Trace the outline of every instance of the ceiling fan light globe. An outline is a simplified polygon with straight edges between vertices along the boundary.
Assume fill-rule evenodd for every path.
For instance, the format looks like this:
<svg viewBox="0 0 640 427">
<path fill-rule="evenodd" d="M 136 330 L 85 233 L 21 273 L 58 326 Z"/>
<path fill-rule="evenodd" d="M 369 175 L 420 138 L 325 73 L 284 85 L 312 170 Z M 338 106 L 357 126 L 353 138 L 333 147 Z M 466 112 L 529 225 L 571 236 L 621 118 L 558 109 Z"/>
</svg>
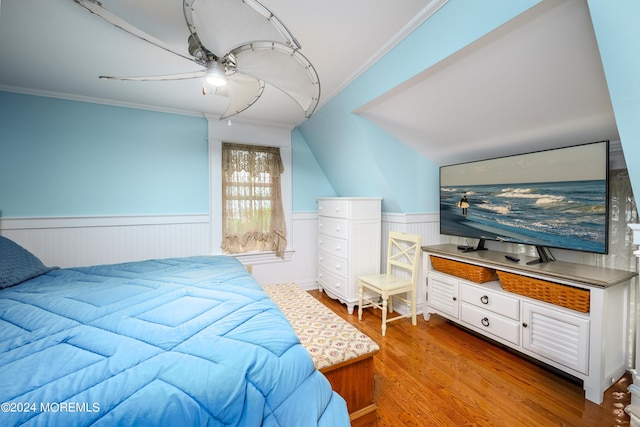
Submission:
<svg viewBox="0 0 640 427">
<path fill-rule="evenodd" d="M 216 63 L 209 67 L 206 73 L 206 78 L 207 83 L 215 87 L 221 87 L 226 86 L 228 82 L 225 74 L 222 68 Z"/>
<path fill-rule="evenodd" d="M 215 87 L 222 87 L 227 85 L 227 81 L 225 77 L 223 75 L 222 77 L 218 76 L 207 76 L 206 81 L 207 79 L 207 83 Z"/>
</svg>

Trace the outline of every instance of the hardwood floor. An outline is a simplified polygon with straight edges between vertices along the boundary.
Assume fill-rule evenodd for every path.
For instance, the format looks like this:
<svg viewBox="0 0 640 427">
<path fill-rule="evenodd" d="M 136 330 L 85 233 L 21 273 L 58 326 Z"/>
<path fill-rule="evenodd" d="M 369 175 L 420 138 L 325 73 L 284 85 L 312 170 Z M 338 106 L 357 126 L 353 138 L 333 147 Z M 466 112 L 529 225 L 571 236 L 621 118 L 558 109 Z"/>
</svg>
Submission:
<svg viewBox="0 0 640 427">
<path fill-rule="evenodd" d="M 408 318 L 389 324 L 385 338 L 380 335 L 380 310 L 366 309 L 361 322 L 357 317 L 357 311 L 349 316 L 345 306 L 316 290 L 311 294 L 347 321 L 368 335 L 380 345 L 380 351 L 375 357 L 375 399 L 378 406 L 378 426 L 623 426 L 631 425 L 623 408 L 631 401 L 627 388 L 631 381 L 630 375 L 626 375 L 606 392 L 603 403 L 598 405 L 586 400 L 581 385 L 475 335 L 434 314 L 428 323 L 419 315 L 417 327 L 412 326 Z"/>
</svg>

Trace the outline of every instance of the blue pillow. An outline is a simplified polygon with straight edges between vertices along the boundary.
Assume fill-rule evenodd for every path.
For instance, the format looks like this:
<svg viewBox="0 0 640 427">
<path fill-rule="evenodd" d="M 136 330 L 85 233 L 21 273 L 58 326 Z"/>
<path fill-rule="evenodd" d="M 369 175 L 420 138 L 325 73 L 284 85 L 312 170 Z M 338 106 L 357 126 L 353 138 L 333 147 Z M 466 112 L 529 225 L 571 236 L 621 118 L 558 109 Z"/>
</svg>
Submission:
<svg viewBox="0 0 640 427">
<path fill-rule="evenodd" d="M 0 235 L 0 289 L 12 286 L 45 273 L 54 269 L 47 267 L 34 255 L 16 243 Z"/>
</svg>

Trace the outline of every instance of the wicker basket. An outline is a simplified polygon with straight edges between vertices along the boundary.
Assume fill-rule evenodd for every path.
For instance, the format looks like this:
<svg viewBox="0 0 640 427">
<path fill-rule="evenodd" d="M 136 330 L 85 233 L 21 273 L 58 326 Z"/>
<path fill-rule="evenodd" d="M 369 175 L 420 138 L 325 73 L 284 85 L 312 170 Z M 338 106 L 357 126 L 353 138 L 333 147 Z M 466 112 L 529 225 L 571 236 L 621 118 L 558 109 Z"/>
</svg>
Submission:
<svg viewBox="0 0 640 427">
<path fill-rule="evenodd" d="M 438 257 L 432 255 L 430 258 L 434 269 L 438 271 L 477 283 L 483 283 L 493 281 L 498 279 L 495 270 L 485 267 L 460 262 Z"/>
<path fill-rule="evenodd" d="M 499 279 L 504 290 L 571 309 L 585 313 L 590 311 L 590 291 L 550 282 L 501 271 L 498 271 Z"/>
</svg>

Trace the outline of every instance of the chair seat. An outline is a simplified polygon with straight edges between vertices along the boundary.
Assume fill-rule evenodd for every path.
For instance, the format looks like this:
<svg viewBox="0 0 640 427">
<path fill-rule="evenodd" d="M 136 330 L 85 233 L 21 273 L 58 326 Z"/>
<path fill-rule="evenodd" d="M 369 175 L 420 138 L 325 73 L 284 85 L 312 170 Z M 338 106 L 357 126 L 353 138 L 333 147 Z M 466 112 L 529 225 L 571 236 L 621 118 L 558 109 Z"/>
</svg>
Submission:
<svg viewBox="0 0 640 427">
<path fill-rule="evenodd" d="M 358 277 L 360 281 L 362 281 L 365 286 L 369 285 L 381 290 L 388 291 L 404 288 L 411 287 L 413 282 L 391 275 L 387 274 L 379 274 L 375 275 L 371 275 Z"/>
</svg>

